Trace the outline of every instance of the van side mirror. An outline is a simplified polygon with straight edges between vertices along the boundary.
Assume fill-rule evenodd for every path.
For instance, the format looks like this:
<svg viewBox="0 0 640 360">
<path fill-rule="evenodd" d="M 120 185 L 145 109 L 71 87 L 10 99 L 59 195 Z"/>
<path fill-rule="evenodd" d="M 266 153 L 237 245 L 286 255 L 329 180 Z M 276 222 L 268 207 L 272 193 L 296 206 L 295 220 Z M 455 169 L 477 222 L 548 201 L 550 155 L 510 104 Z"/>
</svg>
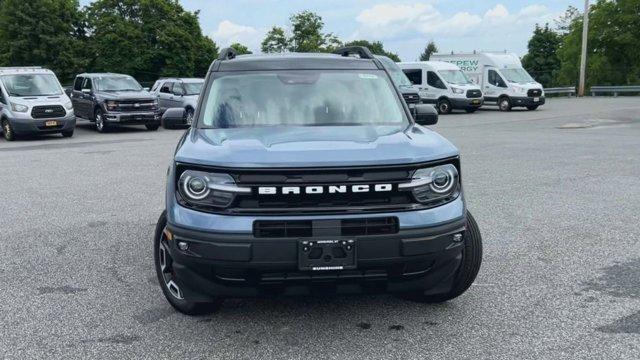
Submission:
<svg viewBox="0 0 640 360">
<path fill-rule="evenodd" d="M 414 112 L 414 119 L 417 124 L 422 125 L 433 125 L 437 124 L 438 120 L 438 114 L 436 110 L 432 105 L 426 104 L 419 104 L 415 105 Z"/>
</svg>

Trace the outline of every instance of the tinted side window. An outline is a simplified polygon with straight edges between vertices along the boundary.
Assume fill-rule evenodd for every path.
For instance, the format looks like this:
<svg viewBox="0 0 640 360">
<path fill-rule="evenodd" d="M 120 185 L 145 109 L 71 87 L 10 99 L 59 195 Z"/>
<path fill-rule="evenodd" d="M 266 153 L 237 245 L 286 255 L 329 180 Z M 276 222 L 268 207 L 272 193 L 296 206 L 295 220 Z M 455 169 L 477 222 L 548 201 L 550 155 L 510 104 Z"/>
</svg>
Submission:
<svg viewBox="0 0 640 360">
<path fill-rule="evenodd" d="M 172 93 L 173 82 L 167 82 L 162 85 L 160 92 L 165 93 Z"/>
<path fill-rule="evenodd" d="M 184 88 L 182 84 L 183 83 L 175 83 L 173 87 L 172 92 L 175 94 L 181 95 L 184 94 Z"/>
<path fill-rule="evenodd" d="M 420 69 L 403 69 L 403 71 L 407 77 L 408 77 L 412 84 L 417 85 L 421 85 L 422 83 L 422 70 Z"/>
<path fill-rule="evenodd" d="M 7 105 L 7 101 L 5 95 L 4 96 L 4 92 L 0 87 L 0 103 Z"/>
<path fill-rule="evenodd" d="M 77 91 L 81 91 L 82 89 L 82 85 L 84 78 L 82 77 L 76 77 L 74 84 L 74 88 L 73 89 Z"/>
<path fill-rule="evenodd" d="M 506 84 L 500 76 L 495 70 L 489 70 L 488 73 L 488 79 L 489 83 L 495 86 L 500 87 L 507 88 Z"/>
<path fill-rule="evenodd" d="M 446 89 L 446 87 L 442 81 L 435 72 L 432 71 L 428 71 L 427 76 L 427 81 L 428 85 L 434 87 L 442 89 Z"/>
<path fill-rule="evenodd" d="M 92 79 L 90 78 L 86 78 L 83 84 L 82 88 L 83 90 L 86 89 L 91 90 L 92 88 Z"/>
</svg>

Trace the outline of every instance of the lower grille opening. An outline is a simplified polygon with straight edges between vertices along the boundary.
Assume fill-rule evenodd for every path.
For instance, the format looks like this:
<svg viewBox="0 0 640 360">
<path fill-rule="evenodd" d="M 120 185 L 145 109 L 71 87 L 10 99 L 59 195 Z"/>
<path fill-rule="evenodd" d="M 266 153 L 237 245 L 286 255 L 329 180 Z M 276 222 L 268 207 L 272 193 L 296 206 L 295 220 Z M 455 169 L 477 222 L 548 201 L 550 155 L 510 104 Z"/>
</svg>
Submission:
<svg viewBox="0 0 640 360">
<path fill-rule="evenodd" d="M 314 230 L 323 232 L 323 234 L 332 233 L 336 236 L 347 236 L 351 237 L 356 236 L 381 235 L 396 234 L 399 230 L 399 222 L 397 217 L 383 217 L 381 218 L 345 219 L 341 220 L 324 222 L 316 222 L 314 227 L 314 222 L 309 220 L 291 220 L 279 221 L 263 220 L 255 221 L 253 225 L 253 233 L 256 238 L 295 238 L 310 237 L 314 235 Z M 332 228 L 327 228 L 327 224 L 334 224 Z"/>
</svg>

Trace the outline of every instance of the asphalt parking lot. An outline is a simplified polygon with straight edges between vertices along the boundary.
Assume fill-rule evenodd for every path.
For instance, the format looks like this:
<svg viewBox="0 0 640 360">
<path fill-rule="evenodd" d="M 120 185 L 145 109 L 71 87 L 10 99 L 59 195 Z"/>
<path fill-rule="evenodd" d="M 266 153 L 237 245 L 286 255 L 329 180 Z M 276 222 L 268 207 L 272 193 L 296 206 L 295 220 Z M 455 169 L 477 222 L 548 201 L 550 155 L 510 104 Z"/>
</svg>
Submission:
<svg viewBox="0 0 640 360">
<path fill-rule="evenodd" d="M 219 314 L 190 318 L 174 312 L 162 296 L 152 265 L 152 231 L 163 206 L 165 172 L 181 130 L 149 132 L 137 127 L 101 135 L 82 122 L 71 140 L 55 136 L 0 143 L 2 198 L 0 202 L 0 347 L 4 358 L 177 358 L 412 359 L 559 359 L 563 358 L 640 359 L 640 237 L 638 214 L 640 207 L 640 101 L 638 97 L 554 99 L 537 111 L 487 112 L 442 116 L 436 129 L 461 149 L 464 180 L 469 209 L 475 214 L 484 238 L 484 263 L 474 286 L 460 298 L 442 305 L 417 304 L 389 296 L 282 299 L 228 300 Z"/>
</svg>

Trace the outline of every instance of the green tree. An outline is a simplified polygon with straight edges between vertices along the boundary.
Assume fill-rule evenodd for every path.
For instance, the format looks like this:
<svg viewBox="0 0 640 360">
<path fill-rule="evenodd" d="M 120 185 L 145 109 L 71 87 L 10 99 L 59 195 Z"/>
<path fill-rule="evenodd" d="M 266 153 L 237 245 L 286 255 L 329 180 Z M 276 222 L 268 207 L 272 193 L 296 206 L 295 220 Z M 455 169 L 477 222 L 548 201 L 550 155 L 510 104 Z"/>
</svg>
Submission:
<svg viewBox="0 0 640 360">
<path fill-rule="evenodd" d="M 151 81 L 160 76 L 188 76 L 201 75 L 217 55 L 218 48 L 213 41 L 202 34 L 198 18 L 199 12 L 186 12 L 177 0 L 97 0 L 86 8 L 88 29 L 91 35 L 92 67 L 95 71 L 114 71 L 128 73 L 141 80 Z"/>
<path fill-rule="evenodd" d="M 428 42 L 420 56 L 420 61 L 428 61 L 433 54 L 439 52 L 438 48 L 433 40 L 432 40 Z"/>
<path fill-rule="evenodd" d="M 268 32 L 261 44 L 261 48 L 263 52 L 268 53 L 289 51 L 298 52 L 330 52 L 341 45 L 340 41 L 333 33 L 323 33 L 324 23 L 320 16 L 310 11 L 303 11 L 290 16 L 291 37 L 287 36 L 282 28 L 275 26 Z"/>
<path fill-rule="evenodd" d="M 554 83 L 554 76 L 560 67 L 560 63 L 557 54 L 561 41 L 561 36 L 557 33 L 550 29 L 548 23 L 543 27 L 536 25 L 532 36 L 528 43 L 528 53 L 522 59 L 523 67 L 540 83 L 545 87 L 551 87 Z"/>
<path fill-rule="evenodd" d="M 599 0 L 590 7 L 588 38 L 587 79 L 587 86 L 596 85 L 623 85 L 640 84 L 640 47 L 636 44 L 640 36 L 640 0 L 619 0 L 613 1 Z M 575 16 L 571 22 L 557 54 L 561 63 L 556 82 L 563 84 L 577 84 L 579 73 L 581 38 L 583 24 L 581 16 Z"/>
<path fill-rule="evenodd" d="M 27 66 L 31 65 L 44 66 L 54 71 L 63 83 L 69 81 L 75 74 L 84 70 L 87 62 L 82 53 L 83 45 L 79 35 L 82 33 L 82 17 L 77 0 L 46 0 L 39 1 L 3 0 L 0 4 L 0 44 L 2 44 L 0 54 L 0 65 L 9 66 Z"/>
<path fill-rule="evenodd" d="M 264 53 L 281 53 L 287 51 L 290 45 L 289 43 L 289 39 L 286 35 L 284 29 L 274 26 L 266 35 L 261 44 L 261 51 Z"/>
<path fill-rule="evenodd" d="M 386 56 L 396 62 L 400 62 L 401 61 L 397 54 L 389 52 L 384 49 L 383 43 L 379 41 L 375 41 L 371 42 L 366 40 L 357 40 L 346 43 L 345 46 L 363 46 L 368 48 L 373 54 Z"/>
<path fill-rule="evenodd" d="M 252 53 L 248 48 L 248 47 L 242 44 L 236 42 L 230 45 L 231 48 L 235 49 L 237 54 L 240 55 L 248 54 L 252 54 Z"/>
</svg>

